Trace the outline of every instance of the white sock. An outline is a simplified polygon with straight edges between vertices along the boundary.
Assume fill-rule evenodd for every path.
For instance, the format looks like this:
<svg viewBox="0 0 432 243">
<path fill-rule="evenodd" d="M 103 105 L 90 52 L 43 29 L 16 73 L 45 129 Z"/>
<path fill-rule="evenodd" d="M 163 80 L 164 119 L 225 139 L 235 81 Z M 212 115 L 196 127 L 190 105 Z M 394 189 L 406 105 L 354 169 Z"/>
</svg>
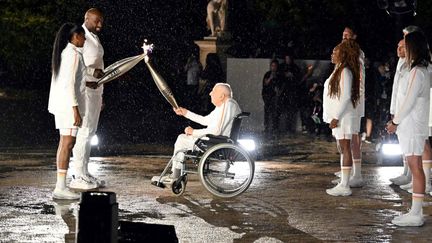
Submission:
<svg viewBox="0 0 432 243">
<path fill-rule="evenodd" d="M 355 177 L 360 177 L 362 176 L 361 171 L 361 159 L 353 159 L 353 171 L 352 176 Z"/>
<path fill-rule="evenodd" d="M 425 175 L 425 179 L 426 185 L 430 185 L 431 168 L 432 164 L 432 160 L 423 160 L 422 164 L 423 166 L 423 170 Z"/>
<path fill-rule="evenodd" d="M 412 196 L 412 206 L 410 212 L 411 214 L 420 215 L 422 216 L 423 214 L 423 209 L 422 211 L 423 205 L 424 194 L 413 193 Z"/>
<path fill-rule="evenodd" d="M 79 178 L 80 177 L 84 174 L 83 171 L 83 167 L 74 167 L 74 169 L 73 169 L 75 178 Z"/>
<path fill-rule="evenodd" d="M 56 189 L 63 190 L 66 188 L 66 178 L 67 170 L 61 169 L 57 169 L 57 176 Z"/>
<path fill-rule="evenodd" d="M 88 168 L 88 164 L 89 162 L 88 161 L 84 161 L 82 171 L 83 175 L 85 175 L 89 174 Z"/>
<path fill-rule="evenodd" d="M 349 179 L 351 172 L 352 167 L 350 166 L 341 166 L 341 180 L 340 184 L 345 187 L 349 187 Z"/>
</svg>

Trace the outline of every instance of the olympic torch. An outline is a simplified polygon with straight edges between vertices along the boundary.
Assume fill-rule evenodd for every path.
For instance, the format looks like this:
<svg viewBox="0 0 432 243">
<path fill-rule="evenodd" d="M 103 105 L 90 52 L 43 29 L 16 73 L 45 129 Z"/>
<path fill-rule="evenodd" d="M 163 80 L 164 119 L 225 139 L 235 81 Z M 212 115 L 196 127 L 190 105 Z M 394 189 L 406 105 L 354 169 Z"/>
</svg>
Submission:
<svg viewBox="0 0 432 243">
<path fill-rule="evenodd" d="M 156 85 L 160 92 L 171 105 L 173 107 L 177 109 L 179 107 L 170 88 L 169 87 L 163 77 L 159 75 L 151 65 L 149 62 L 149 59 L 147 55 L 144 59 L 147 66 Z M 144 49 L 144 53 L 147 53 L 146 49 L 150 48 L 149 47 L 145 41 L 142 48 Z"/>
<path fill-rule="evenodd" d="M 152 51 L 153 45 L 151 44 L 152 45 L 147 45 L 145 49 L 143 54 L 131 57 L 125 58 L 114 63 L 107 67 L 104 71 L 105 74 L 98 80 L 98 86 L 111 81 L 119 77 L 130 70 L 131 69 L 142 60 L 146 57 L 148 53 Z"/>
</svg>

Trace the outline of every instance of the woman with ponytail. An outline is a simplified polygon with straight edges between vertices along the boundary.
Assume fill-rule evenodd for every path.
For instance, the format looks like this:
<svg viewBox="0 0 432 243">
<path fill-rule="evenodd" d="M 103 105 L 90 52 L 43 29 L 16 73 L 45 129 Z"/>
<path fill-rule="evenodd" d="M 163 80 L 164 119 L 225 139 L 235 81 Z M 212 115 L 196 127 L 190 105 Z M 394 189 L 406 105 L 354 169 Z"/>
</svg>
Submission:
<svg viewBox="0 0 432 243">
<path fill-rule="evenodd" d="M 57 182 L 53 194 L 53 198 L 58 199 L 79 199 L 80 194 L 70 191 L 66 185 L 66 176 L 72 149 L 75 143 L 75 138 L 82 121 L 82 114 L 84 114 L 84 96 L 85 84 L 84 75 L 86 70 L 81 52 L 81 47 L 83 47 L 85 40 L 85 31 L 81 26 L 70 23 L 64 23 L 61 27 L 56 35 L 53 47 L 52 60 L 52 75 L 49 99 L 48 108 L 49 112 L 53 114 L 55 118 L 55 124 L 60 134 L 60 139 L 56 157 L 57 163 Z"/>
<path fill-rule="evenodd" d="M 357 43 L 353 40 L 345 40 L 334 48 L 331 58 L 332 63 L 335 64 L 334 71 L 326 81 L 324 85 L 323 102 L 323 118 L 324 122 L 329 123 L 329 126 L 332 130 L 332 135 L 336 138 L 338 147 L 341 155 L 340 159 L 341 169 L 341 181 L 333 188 L 326 190 L 327 194 L 334 196 L 348 196 L 352 194 L 349 184 L 349 179 L 353 161 L 351 151 L 351 142 L 352 136 L 356 131 L 357 114 L 355 108 L 359 104 L 360 94 L 360 65 L 359 61 L 360 49 Z"/>
<path fill-rule="evenodd" d="M 412 174 L 412 202 L 411 209 L 408 213 L 395 217 L 392 221 L 393 224 L 400 226 L 421 226 L 424 224 L 423 211 L 423 203 L 426 186 L 425 172 L 430 174 L 430 166 L 423 169 L 422 157 L 427 139 L 429 134 L 429 125 L 430 85 L 431 79 L 428 67 L 431 61 L 429 46 L 425 35 L 420 31 L 416 31 L 405 35 L 406 64 L 408 64 L 410 71 L 405 80 L 399 81 L 396 97 L 396 105 L 394 115 L 392 120 L 387 123 L 387 132 L 397 134 L 401 148 Z"/>
</svg>

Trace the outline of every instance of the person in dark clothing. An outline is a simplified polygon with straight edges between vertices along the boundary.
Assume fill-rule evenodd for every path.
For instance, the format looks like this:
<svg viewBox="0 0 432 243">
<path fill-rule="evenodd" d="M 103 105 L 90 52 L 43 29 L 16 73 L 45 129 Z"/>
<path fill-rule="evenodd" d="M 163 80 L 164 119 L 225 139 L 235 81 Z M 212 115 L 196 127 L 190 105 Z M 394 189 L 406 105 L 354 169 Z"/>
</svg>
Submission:
<svg viewBox="0 0 432 243">
<path fill-rule="evenodd" d="M 365 118 L 364 116 L 365 122 L 365 143 L 372 143 L 372 131 L 373 127 L 374 117 L 376 113 L 377 99 L 377 89 L 376 74 L 373 70 L 368 59 L 365 59 L 365 72 L 368 79 L 365 83 Z"/>
<path fill-rule="evenodd" d="M 220 60 L 216 53 L 209 53 L 206 58 L 206 64 L 204 69 L 201 73 L 201 82 L 198 93 L 201 98 L 202 102 L 202 106 L 201 111 L 203 113 L 208 113 L 211 105 L 210 98 L 209 94 L 216 83 L 221 83 L 226 82 L 222 68 Z"/>
<path fill-rule="evenodd" d="M 286 127 L 289 132 L 295 131 L 294 127 L 295 123 L 296 114 L 298 110 L 298 101 L 299 95 L 297 91 L 300 83 L 300 68 L 295 64 L 294 60 L 291 55 L 287 54 L 285 56 L 285 62 L 280 65 L 280 68 L 282 77 L 281 82 L 279 85 L 281 92 L 280 96 L 277 103 L 276 120 L 279 120 L 280 115 L 286 112 L 287 116 Z"/>
<path fill-rule="evenodd" d="M 282 81 L 282 78 L 279 72 L 279 62 L 276 60 L 272 60 L 270 64 L 270 71 L 266 72 L 263 78 L 262 96 L 264 103 L 264 122 L 265 134 L 267 137 L 271 135 L 271 132 L 273 132 L 277 129 L 279 120 L 278 122 L 276 111 L 277 109 L 277 100 L 281 93 L 280 86 L 279 86 Z"/>
</svg>

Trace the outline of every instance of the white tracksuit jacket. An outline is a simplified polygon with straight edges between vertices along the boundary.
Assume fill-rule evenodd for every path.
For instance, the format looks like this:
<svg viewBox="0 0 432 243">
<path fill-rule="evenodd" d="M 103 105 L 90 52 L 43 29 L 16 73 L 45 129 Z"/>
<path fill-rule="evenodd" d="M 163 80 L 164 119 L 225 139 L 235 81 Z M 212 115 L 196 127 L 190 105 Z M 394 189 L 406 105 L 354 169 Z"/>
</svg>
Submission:
<svg viewBox="0 0 432 243">
<path fill-rule="evenodd" d="M 82 50 L 69 42 L 61 54 L 61 62 L 59 71 L 56 77 L 52 76 L 50 90 L 48 106 L 48 111 L 56 116 L 56 128 L 73 128 L 74 119 L 73 106 L 78 106 L 81 116 L 83 117 L 85 113 L 85 100 L 84 96 L 85 90 L 85 79 L 84 75 L 86 71 L 81 51 Z"/>
</svg>

